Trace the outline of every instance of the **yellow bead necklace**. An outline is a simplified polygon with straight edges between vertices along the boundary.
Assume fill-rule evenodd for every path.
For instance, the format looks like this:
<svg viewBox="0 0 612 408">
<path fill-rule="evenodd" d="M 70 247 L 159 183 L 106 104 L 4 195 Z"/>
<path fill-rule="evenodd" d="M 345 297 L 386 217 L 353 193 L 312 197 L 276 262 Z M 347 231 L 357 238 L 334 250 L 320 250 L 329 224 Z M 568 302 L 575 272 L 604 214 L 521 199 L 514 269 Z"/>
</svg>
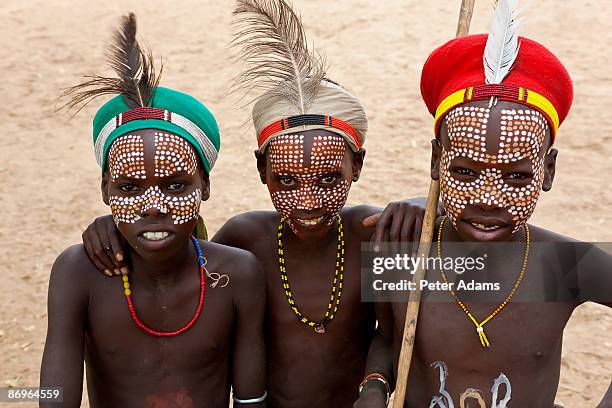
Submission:
<svg viewBox="0 0 612 408">
<path fill-rule="evenodd" d="M 339 307 L 343 286 L 344 264 L 344 243 L 342 222 L 339 214 L 337 218 L 338 230 L 338 237 L 335 274 L 334 275 L 332 289 L 326 313 L 323 319 L 318 322 L 313 321 L 301 313 L 296 304 L 290 287 L 285 265 L 284 252 L 282 239 L 283 237 L 284 222 L 281 220 L 278 227 L 278 257 L 281 280 L 284 292 L 290 307 L 301 322 L 311 327 L 313 327 L 316 333 L 322 334 L 326 332 L 325 326 L 334 319 Z"/>
<path fill-rule="evenodd" d="M 524 227 L 526 239 L 525 243 L 526 243 L 523 260 L 518 278 L 510 292 L 504 301 L 485 319 L 479 323 L 456 294 L 449 286 L 449 291 L 459 306 L 464 311 L 475 326 L 481 343 L 483 347 L 490 347 L 490 343 L 484 331 L 484 325 L 496 316 L 509 302 L 520 285 L 524 276 L 527 267 L 530 245 L 530 231 L 526 223 Z M 441 241 L 444 223 L 445 223 L 447 216 L 444 216 L 440 224 L 438 234 L 438 243 L 437 248 L 438 258 L 442 259 Z M 444 282 L 448 284 L 447 278 L 442 268 L 440 270 Z"/>
</svg>

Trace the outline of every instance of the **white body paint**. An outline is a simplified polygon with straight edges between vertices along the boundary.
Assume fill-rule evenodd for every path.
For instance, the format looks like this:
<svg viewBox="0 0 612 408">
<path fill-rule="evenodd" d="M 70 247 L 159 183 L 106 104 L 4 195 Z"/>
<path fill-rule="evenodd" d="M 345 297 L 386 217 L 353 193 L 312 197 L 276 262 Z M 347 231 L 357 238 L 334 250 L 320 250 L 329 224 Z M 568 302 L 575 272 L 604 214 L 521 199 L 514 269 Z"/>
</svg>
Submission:
<svg viewBox="0 0 612 408">
<path fill-rule="evenodd" d="M 450 112 L 445 118 L 451 149 L 442 151 L 440 181 L 442 201 L 454 226 L 467 205 L 484 204 L 504 208 L 512 215 L 515 222 L 514 232 L 518 231 L 527 221 L 533 212 L 542 187 L 544 172 L 544 157 L 540 154 L 548 125 L 542 114 L 537 111 L 529 109 L 504 109 L 501 113 L 501 133 L 499 149 L 496 155 L 486 153 L 486 134 L 491 108 L 460 106 Z M 475 181 L 468 182 L 457 180 L 451 174 L 450 169 L 452 160 L 458 157 L 466 157 L 475 161 L 493 164 L 516 162 L 527 158 L 531 164 L 534 176 L 529 185 L 519 188 L 508 185 L 504 180 L 501 171 L 495 168 L 486 168 Z"/>
<path fill-rule="evenodd" d="M 445 388 L 448 375 L 448 368 L 444 362 L 438 361 L 431 365 L 439 370 L 440 385 L 439 390 L 439 394 L 432 397 L 429 408 L 454 408 L 454 404 L 451 396 Z M 492 404 L 490 408 L 507 408 L 507 405 L 511 398 L 512 391 L 510 382 L 508 378 L 505 374 L 501 373 L 495 381 L 491 390 L 492 394 Z M 460 397 L 460 408 L 464 408 L 466 399 L 476 399 L 481 408 L 486 408 L 486 404 L 479 390 L 469 388 L 464 391 Z M 498 402 L 499 387 L 503 384 L 507 388 L 503 399 Z"/>
<path fill-rule="evenodd" d="M 155 136 L 155 166 L 153 175 L 146 175 L 144 160 L 144 141 L 140 135 L 125 135 L 116 140 L 109 151 L 109 169 L 111 178 L 114 182 L 120 177 L 144 180 L 152 176 L 162 178 L 181 172 L 191 175 L 195 174 L 197 170 L 197 157 L 189 143 L 180 137 L 172 134 L 157 132 Z M 186 195 L 170 194 L 163 193 L 159 186 L 155 185 L 136 195 L 110 195 L 109 202 L 115 223 L 134 223 L 141 219 L 141 214 L 153 208 L 157 209 L 161 215 L 170 214 L 174 224 L 178 225 L 186 223 L 198 217 L 203 192 L 198 188 Z"/>
<path fill-rule="evenodd" d="M 346 149 L 346 143 L 341 136 L 329 135 L 314 136 L 313 140 L 309 166 L 305 165 L 304 137 L 298 133 L 278 136 L 268 147 L 273 171 L 278 174 L 292 177 L 297 180 L 297 188 L 290 190 L 277 191 L 271 194 L 272 201 L 274 206 L 283 219 L 287 219 L 291 228 L 295 231 L 295 227 L 291 219 L 291 215 L 294 210 L 305 210 L 309 211 L 323 209 L 329 214 L 326 224 L 331 225 L 346 202 L 350 188 L 350 182 L 342 180 L 332 187 L 321 186 L 318 182 L 321 176 L 326 173 L 337 172 L 341 169 Z"/>
</svg>

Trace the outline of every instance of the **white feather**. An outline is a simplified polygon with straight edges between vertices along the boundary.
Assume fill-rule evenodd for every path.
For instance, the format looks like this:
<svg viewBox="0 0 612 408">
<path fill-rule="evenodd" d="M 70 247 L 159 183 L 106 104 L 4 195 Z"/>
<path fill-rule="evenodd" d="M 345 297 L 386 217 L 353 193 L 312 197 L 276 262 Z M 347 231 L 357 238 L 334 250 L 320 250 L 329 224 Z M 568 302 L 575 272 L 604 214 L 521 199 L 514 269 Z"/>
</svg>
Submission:
<svg viewBox="0 0 612 408">
<path fill-rule="evenodd" d="M 494 16 L 484 52 L 483 60 L 485 72 L 486 84 L 500 84 L 509 73 L 515 61 L 519 51 L 518 31 L 519 25 L 517 6 L 518 6 L 518 0 L 498 0 L 495 10 Z"/>
</svg>

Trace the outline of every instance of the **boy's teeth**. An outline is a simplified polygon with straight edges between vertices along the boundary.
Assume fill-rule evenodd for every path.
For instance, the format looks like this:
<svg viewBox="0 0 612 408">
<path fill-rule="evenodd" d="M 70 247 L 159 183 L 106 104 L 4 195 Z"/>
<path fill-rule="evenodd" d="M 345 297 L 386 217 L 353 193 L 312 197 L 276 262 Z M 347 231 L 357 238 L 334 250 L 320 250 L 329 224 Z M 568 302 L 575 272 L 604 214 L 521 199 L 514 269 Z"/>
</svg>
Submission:
<svg viewBox="0 0 612 408">
<path fill-rule="evenodd" d="M 303 219 L 297 219 L 297 221 L 304 225 L 310 226 L 315 225 L 316 225 L 322 221 L 324 217 L 319 217 L 315 219 L 307 219 L 309 220 Z"/>
<path fill-rule="evenodd" d="M 473 226 L 479 229 L 487 231 L 495 230 L 499 228 L 501 228 L 501 226 L 489 226 L 482 224 L 476 223 L 472 223 Z"/>
<path fill-rule="evenodd" d="M 142 234 L 145 239 L 156 241 L 157 240 L 161 240 L 166 238 L 170 235 L 169 234 L 168 232 L 146 232 Z"/>
</svg>

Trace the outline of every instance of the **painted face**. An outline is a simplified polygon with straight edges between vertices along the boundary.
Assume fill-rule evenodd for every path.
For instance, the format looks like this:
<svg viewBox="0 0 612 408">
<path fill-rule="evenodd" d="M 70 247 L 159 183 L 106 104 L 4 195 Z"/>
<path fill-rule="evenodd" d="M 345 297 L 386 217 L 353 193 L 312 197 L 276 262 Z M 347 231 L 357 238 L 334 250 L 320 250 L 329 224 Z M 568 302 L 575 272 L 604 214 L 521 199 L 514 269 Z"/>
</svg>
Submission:
<svg viewBox="0 0 612 408">
<path fill-rule="evenodd" d="M 541 190 L 544 176 L 544 143 L 548 124 L 543 115 L 535 110 L 513 104 L 510 110 L 507 104 L 499 102 L 497 106 L 490 108 L 486 106 L 458 106 L 444 118 L 448 140 L 443 149 L 440 166 L 440 183 L 442 202 L 456 230 L 469 223 L 485 241 L 488 233 L 492 238 L 504 228 L 511 228 L 512 234 L 520 229 L 532 215 Z"/>
<path fill-rule="evenodd" d="M 199 204 L 201 201 L 201 190 L 197 189 L 186 197 L 180 197 L 165 195 L 158 186 L 154 186 L 147 189 L 142 195 L 135 197 L 110 196 L 110 200 L 111 210 L 116 223 L 122 222 L 127 223 L 134 223 L 142 218 L 139 214 L 154 209 L 158 210 L 162 215 L 170 213 L 173 221 L 177 225 L 185 223 L 197 218 L 199 211 Z"/>
<path fill-rule="evenodd" d="M 202 186 L 198 171 L 198 158 L 190 144 L 179 136 L 151 129 L 146 129 L 118 138 L 111 147 L 108 154 L 109 187 L 109 203 L 114 220 L 123 235 L 130 241 L 130 235 L 133 240 L 160 245 L 175 234 L 189 234 L 197 219 L 202 198 Z"/>
<path fill-rule="evenodd" d="M 331 132 L 321 130 L 278 136 L 267 148 L 267 183 L 274 206 L 282 218 L 287 221 L 291 229 L 299 236 L 305 237 L 310 232 L 326 233 L 340 211 L 346 203 L 352 180 L 351 152 L 343 138 Z"/>
<path fill-rule="evenodd" d="M 196 188 L 193 192 L 184 196 L 163 193 L 158 185 L 153 185 L 144 190 L 142 194 L 126 196 L 110 196 L 111 211 L 116 223 L 134 223 L 141 219 L 141 214 L 155 208 L 162 214 L 170 214 L 174 224 L 182 224 L 197 218 L 201 201 L 201 190 Z M 155 132 L 154 137 L 155 152 L 154 157 L 155 163 L 153 177 L 158 178 L 169 177 L 180 172 L 184 172 L 190 176 L 196 175 L 197 159 L 189 143 L 176 135 L 160 132 Z M 111 180 L 115 181 L 120 178 L 131 178 L 147 180 L 144 158 L 144 142 L 142 137 L 138 135 L 127 135 L 117 140 L 112 146 L 109 152 L 109 165 Z"/>
</svg>

